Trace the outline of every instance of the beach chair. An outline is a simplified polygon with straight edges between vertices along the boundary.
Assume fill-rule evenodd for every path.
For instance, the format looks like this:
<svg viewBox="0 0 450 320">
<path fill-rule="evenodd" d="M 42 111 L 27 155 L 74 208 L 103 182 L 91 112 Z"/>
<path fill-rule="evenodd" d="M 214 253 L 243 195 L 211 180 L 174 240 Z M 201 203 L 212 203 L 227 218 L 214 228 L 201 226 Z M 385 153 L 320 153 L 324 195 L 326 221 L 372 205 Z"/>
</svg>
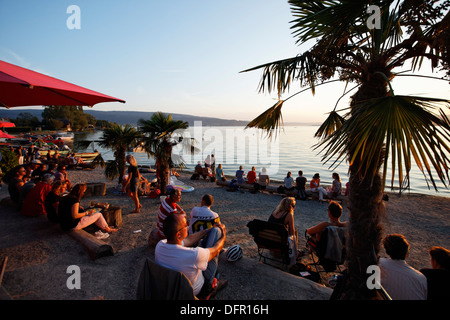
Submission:
<svg viewBox="0 0 450 320">
<path fill-rule="evenodd" d="M 258 249 L 258 254 L 261 260 L 265 263 L 278 267 L 283 270 L 286 270 L 290 263 L 288 237 L 288 231 L 284 225 L 269 222 L 257 219 L 255 219 L 247 224 L 250 233 L 253 237 Z M 267 260 L 276 262 L 276 265 L 266 262 Z"/>
<path fill-rule="evenodd" d="M 183 273 L 170 269 L 160 265 L 148 258 L 147 258 L 140 275 L 137 290 L 137 300 L 196 300 L 191 283 Z"/>
<path fill-rule="evenodd" d="M 345 241 L 346 228 L 330 226 L 325 228 L 321 235 L 320 240 L 317 242 L 312 238 L 305 231 L 306 245 L 312 261 L 313 261 L 311 265 L 314 265 L 318 273 L 331 272 L 338 270 L 339 273 L 343 273 L 341 267 L 344 263 L 346 258 Z"/>
</svg>

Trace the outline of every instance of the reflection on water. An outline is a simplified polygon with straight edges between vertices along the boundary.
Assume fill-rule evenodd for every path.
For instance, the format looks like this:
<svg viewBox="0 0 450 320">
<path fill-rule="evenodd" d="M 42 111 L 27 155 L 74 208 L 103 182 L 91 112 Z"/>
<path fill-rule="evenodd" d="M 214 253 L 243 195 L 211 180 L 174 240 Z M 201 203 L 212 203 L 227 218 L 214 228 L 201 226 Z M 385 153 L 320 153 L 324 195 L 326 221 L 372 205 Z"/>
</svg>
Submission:
<svg viewBox="0 0 450 320">
<path fill-rule="evenodd" d="M 203 164 L 207 154 L 214 154 L 216 158 L 216 165 L 222 163 L 225 175 L 234 175 L 241 164 L 246 172 L 250 171 L 253 165 L 258 173 L 263 167 L 267 168 L 272 180 L 283 180 L 289 170 L 295 179 L 299 170 L 303 171 L 304 175 L 309 181 L 316 172 L 320 174 L 322 183 L 331 183 L 332 171 L 340 174 L 343 185 L 348 181 L 348 164 L 344 161 L 336 168 L 329 168 L 333 162 L 322 164 L 322 155 L 314 147 L 318 141 L 314 136 L 318 126 L 294 126 L 287 127 L 278 134 L 276 139 L 268 140 L 259 129 L 245 129 L 241 127 L 197 127 L 189 128 L 188 136 L 196 140 L 196 146 L 203 152 L 192 155 L 176 148 L 174 152 L 182 156 L 188 167 L 191 171 L 199 161 Z M 450 197 L 450 190 L 446 189 L 443 184 L 437 181 L 439 192 L 428 188 L 424 176 L 414 163 L 410 175 L 410 192 Z M 89 149 L 76 151 L 92 152 L 96 149 L 101 153 L 105 161 L 113 159 L 113 152 L 102 148 L 95 142 Z M 145 152 L 138 151 L 133 153 L 139 165 L 154 165 L 154 158 L 149 158 Z M 99 140 L 102 134 L 101 130 L 93 133 L 77 133 L 74 140 Z M 390 185 L 390 171 L 387 175 L 387 185 Z M 394 181 L 394 186 L 398 186 L 398 182 Z M 390 187 L 385 188 L 389 191 Z"/>
</svg>

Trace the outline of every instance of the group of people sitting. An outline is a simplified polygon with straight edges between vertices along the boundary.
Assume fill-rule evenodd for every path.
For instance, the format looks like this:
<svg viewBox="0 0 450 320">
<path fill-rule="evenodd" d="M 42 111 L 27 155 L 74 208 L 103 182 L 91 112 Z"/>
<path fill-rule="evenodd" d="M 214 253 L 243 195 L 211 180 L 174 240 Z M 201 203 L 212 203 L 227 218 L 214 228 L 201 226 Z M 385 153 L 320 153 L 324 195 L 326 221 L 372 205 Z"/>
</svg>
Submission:
<svg viewBox="0 0 450 320">
<path fill-rule="evenodd" d="M 450 251 L 442 247 L 435 246 L 430 249 L 429 253 L 431 260 L 431 268 L 424 268 L 419 271 L 408 265 L 406 259 L 409 253 L 410 246 L 405 237 L 400 234 L 389 234 L 383 240 L 383 245 L 388 258 L 381 258 L 379 264 L 381 275 L 381 284 L 393 300 L 440 300 L 449 298 L 448 288 L 450 284 Z M 294 211 L 296 203 L 294 197 L 285 197 L 269 217 L 268 221 L 285 225 L 288 231 L 289 236 L 293 237 L 297 243 L 297 231 L 294 225 Z M 342 208 L 340 204 L 334 201 L 330 201 L 327 210 L 329 219 L 307 229 L 306 232 L 317 244 L 326 228 L 331 226 L 344 228 L 348 228 L 350 221 L 340 221 L 342 213 Z"/>
<path fill-rule="evenodd" d="M 104 232 L 111 233 L 117 230 L 108 226 L 102 214 L 98 211 L 94 209 L 86 210 L 79 204 L 87 188 L 86 184 L 78 184 L 72 187 L 71 182 L 68 178 L 65 165 L 58 165 L 54 172 L 54 166 L 50 165 L 44 171 L 44 165 L 35 160 L 28 166 L 19 165 L 11 170 L 12 177 L 9 180 L 8 189 L 12 203 L 20 212 L 24 216 L 34 217 L 46 215 L 50 221 L 60 224 L 63 230 L 82 229 L 94 223 Z"/>
<path fill-rule="evenodd" d="M 327 199 L 337 199 L 342 193 L 342 185 L 340 175 L 335 171 L 332 175 L 333 182 L 331 186 L 324 189 L 320 184 L 320 177 L 319 173 L 314 174 L 313 178 L 311 179 L 309 187 L 311 192 L 317 193 L 320 201 Z M 270 183 L 270 179 L 266 168 L 262 168 L 261 172 L 257 173 L 255 168 L 253 165 L 247 176 L 242 166 L 241 165 L 235 174 L 237 184 L 240 185 L 247 183 L 253 185 L 257 184 L 258 189 L 264 190 Z M 299 170 L 298 177 L 294 179 L 291 172 L 289 171 L 284 179 L 284 183 L 282 187 L 284 192 L 288 194 L 291 193 L 296 198 L 302 200 L 307 200 L 306 187 L 307 179 L 303 175 L 303 171 Z M 216 171 L 216 177 L 225 181 L 226 179 L 223 173 L 222 165 L 220 163 Z"/>
<path fill-rule="evenodd" d="M 319 200 L 321 201 L 325 198 L 330 199 L 335 199 L 342 194 L 342 186 L 340 176 L 337 172 L 332 173 L 332 179 L 333 179 L 331 187 L 327 187 L 325 190 L 320 184 L 320 177 L 319 173 L 315 173 L 313 177 L 310 182 L 310 191 L 318 193 Z M 307 179 L 303 175 L 303 171 L 299 170 L 294 184 L 294 180 L 291 173 L 289 171 L 284 179 L 284 187 L 287 192 L 293 192 L 297 195 L 299 200 L 306 200 L 307 197 L 306 192 L 306 187 Z"/>
<path fill-rule="evenodd" d="M 227 284 L 226 280 L 218 278 L 218 257 L 224 245 L 226 238 L 226 226 L 220 222 L 219 215 L 210 209 L 214 201 L 212 195 L 206 194 L 201 198 L 200 206 L 193 208 L 188 219 L 186 212 L 180 207 L 181 191 L 177 189 L 171 189 L 170 193 L 161 203 L 158 214 L 157 231 L 157 242 L 155 250 L 155 262 L 163 266 L 181 272 L 189 279 L 193 287 L 194 293 L 199 299 L 205 299 L 212 296 Z"/>
<path fill-rule="evenodd" d="M 450 251 L 445 248 L 437 246 L 433 246 L 429 251 L 431 268 L 424 268 L 419 271 L 410 266 L 406 261 L 409 254 L 410 246 L 408 242 L 404 236 L 400 234 L 389 234 L 383 240 L 383 246 L 388 257 L 380 259 L 379 264 L 381 275 L 381 284 L 393 300 L 438 300 L 449 301 L 450 295 L 448 291 L 450 283 Z"/>
</svg>

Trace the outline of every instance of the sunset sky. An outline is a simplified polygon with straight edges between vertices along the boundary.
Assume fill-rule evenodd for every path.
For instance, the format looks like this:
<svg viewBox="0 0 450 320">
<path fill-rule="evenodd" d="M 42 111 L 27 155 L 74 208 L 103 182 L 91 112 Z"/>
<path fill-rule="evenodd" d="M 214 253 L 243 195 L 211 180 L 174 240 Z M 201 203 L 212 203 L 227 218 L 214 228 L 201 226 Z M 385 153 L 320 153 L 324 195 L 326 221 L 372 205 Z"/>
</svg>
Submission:
<svg viewBox="0 0 450 320">
<path fill-rule="evenodd" d="M 30 69 L 125 100 L 127 104 L 107 103 L 95 105 L 96 110 L 158 111 L 242 120 L 251 120 L 275 103 L 276 94 L 260 94 L 257 90 L 262 72 L 240 73 L 240 71 L 260 64 L 294 56 L 306 49 L 297 46 L 291 34 L 289 21 L 293 20 L 287 0 L 237 0 L 223 1 L 201 0 L 186 0 L 158 1 L 154 0 L 112 1 L 99 0 L 79 1 L 52 0 L 24 1 L 0 0 L 0 59 Z M 314 97 L 310 92 L 302 93 L 285 104 L 283 113 L 285 121 L 322 122 L 343 92 L 345 84 L 333 84 L 319 87 Z M 401 77 L 392 83 L 396 94 L 408 94 L 423 95 L 450 99 L 450 88 L 447 82 L 420 78 L 414 79 Z M 67 22 L 73 22 L 73 11 L 66 12 L 71 5 L 75 5 L 80 9 L 79 22 L 80 29 L 69 29 Z M 338 106 L 344 108 L 348 99 L 342 99 Z M 296 86 L 283 99 L 298 91 Z M 424 74 L 431 75 L 431 71 L 424 69 Z"/>
</svg>

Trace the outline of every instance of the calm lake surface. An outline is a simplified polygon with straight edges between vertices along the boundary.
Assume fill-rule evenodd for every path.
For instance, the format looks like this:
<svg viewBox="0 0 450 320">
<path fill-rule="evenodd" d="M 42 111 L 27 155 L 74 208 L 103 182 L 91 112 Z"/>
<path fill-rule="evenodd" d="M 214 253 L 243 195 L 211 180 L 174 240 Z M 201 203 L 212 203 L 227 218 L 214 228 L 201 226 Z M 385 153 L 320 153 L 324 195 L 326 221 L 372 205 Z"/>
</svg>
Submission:
<svg viewBox="0 0 450 320">
<path fill-rule="evenodd" d="M 182 157 L 187 166 L 187 169 L 192 170 L 199 161 L 203 164 L 207 156 L 211 154 L 215 155 L 216 166 L 221 162 L 226 175 L 234 175 L 239 166 L 243 165 L 245 173 L 249 171 L 253 165 L 259 173 L 264 166 L 267 170 L 272 180 L 283 180 L 289 170 L 294 178 L 298 175 L 298 171 L 302 170 L 309 182 L 315 173 L 320 173 L 322 184 L 329 184 L 332 180 L 331 176 L 333 172 L 339 172 L 343 185 L 348 182 L 348 164 L 345 160 L 336 167 L 329 168 L 333 162 L 323 164 L 320 149 L 313 150 L 318 141 L 314 136 L 319 126 L 287 126 L 280 132 L 270 139 L 259 129 L 244 129 L 244 127 L 210 127 L 194 126 L 183 132 L 184 141 L 195 139 L 195 145 L 199 152 L 192 154 L 177 146 L 174 150 L 174 155 Z M 421 171 L 414 164 L 410 174 L 410 192 L 450 197 L 450 191 L 442 183 L 438 183 L 439 192 L 427 187 L 426 181 Z M 156 162 L 143 151 L 130 152 L 135 156 L 139 165 L 152 165 Z M 78 133 L 75 139 L 98 140 L 102 135 L 101 130 L 93 133 Z M 109 150 L 102 149 L 94 142 L 94 146 L 85 151 L 92 151 L 96 149 L 101 153 L 105 161 L 113 159 L 113 153 Z M 390 191 L 390 175 L 388 171 L 386 191 Z M 397 180 L 393 185 L 398 186 Z"/>
</svg>

